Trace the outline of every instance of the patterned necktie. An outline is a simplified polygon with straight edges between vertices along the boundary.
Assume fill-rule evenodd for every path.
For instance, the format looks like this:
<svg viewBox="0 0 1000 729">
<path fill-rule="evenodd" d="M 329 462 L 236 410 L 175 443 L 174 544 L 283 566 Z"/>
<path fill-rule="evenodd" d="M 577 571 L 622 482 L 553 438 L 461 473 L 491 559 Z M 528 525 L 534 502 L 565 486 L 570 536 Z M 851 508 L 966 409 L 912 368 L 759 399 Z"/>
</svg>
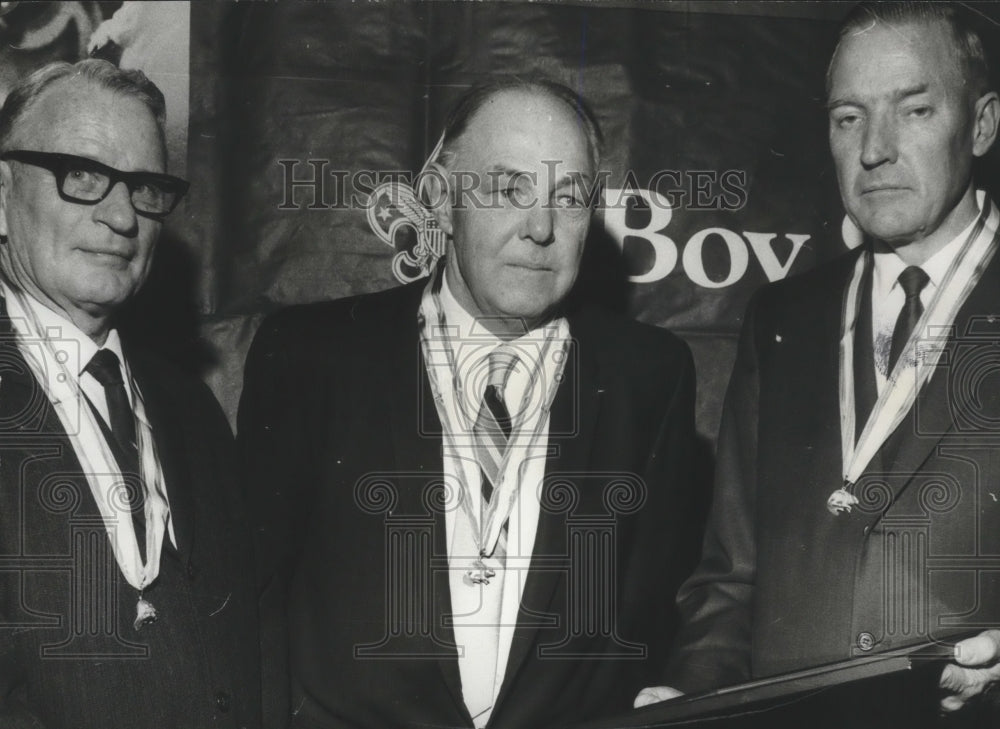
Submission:
<svg viewBox="0 0 1000 729">
<path fill-rule="evenodd" d="M 126 393 L 119 359 L 113 351 L 101 348 L 84 368 L 104 389 L 110 422 L 112 452 L 129 485 L 128 492 L 132 518 L 140 551 L 145 559 L 145 521 L 141 483 L 137 481 L 139 463 L 134 415 Z"/>
<path fill-rule="evenodd" d="M 908 266 L 899 276 L 898 280 L 905 294 L 905 301 L 897 319 L 893 332 L 887 372 L 891 373 L 924 310 L 920 297 L 921 292 L 929 281 L 928 275 L 918 266 Z"/>
<path fill-rule="evenodd" d="M 500 465 L 506 452 L 511 430 L 511 417 L 504 401 L 503 392 L 506 383 L 518 360 L 517 354 L 501 345 L 489 354 L 488 384 L 485 389 L 483 399 L 473 431 L 477 458 L 482 474 L 482 495 L 483 511 L 491 501 L 500 473 Z M 506 523 L 493 556 L 500 558 L 505 554 Z"/>
</svg>

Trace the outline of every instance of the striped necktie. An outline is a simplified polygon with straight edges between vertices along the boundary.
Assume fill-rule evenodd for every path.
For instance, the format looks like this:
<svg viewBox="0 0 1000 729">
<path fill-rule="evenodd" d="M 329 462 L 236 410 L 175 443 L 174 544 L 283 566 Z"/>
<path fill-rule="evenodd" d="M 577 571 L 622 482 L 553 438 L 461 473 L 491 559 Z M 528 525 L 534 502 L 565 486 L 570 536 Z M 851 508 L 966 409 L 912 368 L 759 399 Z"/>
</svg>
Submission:
<svg viewBox="0 0 1000 729">
<path fill-rule="evenodd" d="M 484 392 L 483 399 L 473 430 L 476 455 L 482 474 L 482 500 L 483 510 L 490 503 L 500 474 L 500 466 L 507 448 L 512 426 L 510 414 L 504 401 L 503 393 L 506 383 L 518 360 L 516 353 L 502 345 L 489 354 L 488 382 Z M 501 559 L 505 552 L 506 522 L 494 556 Z"/>
</svg>

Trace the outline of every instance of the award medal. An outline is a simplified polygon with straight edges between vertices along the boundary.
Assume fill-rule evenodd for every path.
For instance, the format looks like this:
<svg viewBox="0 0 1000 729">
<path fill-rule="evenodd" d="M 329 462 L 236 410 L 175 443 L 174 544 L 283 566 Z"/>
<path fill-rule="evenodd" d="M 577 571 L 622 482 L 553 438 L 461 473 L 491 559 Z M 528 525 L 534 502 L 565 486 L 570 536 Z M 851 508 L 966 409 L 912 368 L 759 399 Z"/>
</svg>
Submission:
<svg viewBox="0 0 1000 729">
<path fill-rule="evenodd" d="M 475 414 L 464 419 L 469 423 L 455 422 L 444 402 L 444 390 L 433 365 L 432 352 L 445 351 L 455 402 L 463 402 L 463 393 L 450 332 L 440 301 L 440 293 L 444 270 L 443 262 L 439 262 L 426 287 L 418 314 L 418 324 L 422 351 L 437 413 L 442 424 L 446 451 L 459 458 L 473 447 L 458 442 L 460 434 L 471 433 L 471 423 L 475 423 Z M 497 572 L 484 561 L 494 553 L 504 525 L 508 520 L 518 498 L 521 473 L 509 474 L 512 449 L 509 445 L 502 457 L 498 470 L 501 475 L 494 487 L 493 496 L 477 516 L 472 507 L 474 501 L 468 478 L 461 479 L 460 506 L 472 529 L 478 554 L 464 574 L 463 582 L 470 586 L 488 585 Z M 535 446 L 547 421 L 557 387 L 549 387 L 534 429 L 528 434 L 523 427 L 523 414 L 547 356 L 555 357 L 558 364 L 554 382 L 561 382 L 569 345 L 569 330 L 565 319 L 560 318 L 545 326 L 546 332 L 517 416 L 512 424 L 510 443 L 528 452 Z M 562 351 L 550 351 L 559 346 Z"/>
<path fill-rule="evenodd" d="M 832 493 L 826 501 L 826 508 L 835 516 L 852 510 L 860 501 L 853 491 L 854 486 L 877 451 L 910 411 L 918 394 L 931 376 L 944 350 L 957 313 L 996 252 L 994 243 L 1000 214 L 982 193 L 977 193 L 982 211 L 914 329 L 873 408 L 862 432 L 855 443 L 856 424 L 854 370 L 853 366 L 855 331 L 861 298 L 861 286 L 867 268 L 873 265 L 873 255 L 870 249 L 858 257 L 850 282 L 845 292 L 842 311 L 839 353 L 839 393 L 843 478 L 843 486 Z M 941 332 L 940 336 L 927 339 L 924 332 Z"/>
<path fill-rule="evenodd" d="M 162 473 L 142 395 L 132 376 L 126 360 L 122 361 L 125 378 L 131 388 L 136 424 L 136 434 L 142 481 L 145 485 L 144 508 L 147 560 L 143 562 L 132 520 L 127 515 L 127 505 L 123 509 L 124 478 L 97 421 L 97 416 L 89 406 L 82 406 L 87 401 L 76 375 L 68 367 L 70 357 L 66 351 L 57 351 L 52 337 L 41 335 L 43 328 L 22 293 L 8 283 L 6 288 L 11 294 L 8 304 L 8 315 L 23 325 L 27 332 L 22 332 L 16 327 L 18 346 L 36 380 L 41 384 L 71 443 L 104 522 L 116 561 L 124 578 L 139 594 L 133 627 L 137 630 L 157 619 L 156 609 L 144 596 L 144 590 L 154 583 L 158 576 L 164 535 L 169 531 L 171 540 L 175 543 Z"/>
</svg>

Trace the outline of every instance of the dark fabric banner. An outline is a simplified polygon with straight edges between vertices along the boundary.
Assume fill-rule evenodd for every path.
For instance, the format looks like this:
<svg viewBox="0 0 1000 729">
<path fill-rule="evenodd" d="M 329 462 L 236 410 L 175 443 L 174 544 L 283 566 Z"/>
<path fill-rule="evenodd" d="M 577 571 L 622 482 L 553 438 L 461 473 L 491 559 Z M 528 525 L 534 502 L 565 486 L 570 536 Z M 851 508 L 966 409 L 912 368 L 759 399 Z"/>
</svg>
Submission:
<svg viewBox="0 0 1000 729">
<path fill-rule="evenodd" d="M 241 386 L 242 361 L 261 316 L 276 307 L 385 289 L 420 274 L 421 253 L 441 244 L 424 227 L 425 214 L 411 200 L 392 198 L 383 182 L 411 183 L 436 141 L 448 108 L 469 85 L 507 75 L 543 75 L 575 88 L 591 103 L 605 130 L 605 207 L 593 224 L 581 284 L 590 295 L 643 321 L 673 329 L 693 346 L 699 377 L 699 429 L 712 441 L 744 306 L 754 289 L 840 255 L 859 240 L 847 232 L 827 145 L 824 76 L 837 22 L 849 7 L 841 3 L 383 3 L 290 2 L 277 4 L 192 3 L 191 10 L 191 98 L 188 164 L 193 193 L 169 232 L 179 245 L 167 245 L 147 299 L 160 313 L 138 319 L 175 353 L 186 322 L 199 321 L 206 349 L 193 335 L 181 341 L 190 364 L 199 366 L 232 416 Z M 164 309 L 164 295 L 177 303 Z"/>
</svg>

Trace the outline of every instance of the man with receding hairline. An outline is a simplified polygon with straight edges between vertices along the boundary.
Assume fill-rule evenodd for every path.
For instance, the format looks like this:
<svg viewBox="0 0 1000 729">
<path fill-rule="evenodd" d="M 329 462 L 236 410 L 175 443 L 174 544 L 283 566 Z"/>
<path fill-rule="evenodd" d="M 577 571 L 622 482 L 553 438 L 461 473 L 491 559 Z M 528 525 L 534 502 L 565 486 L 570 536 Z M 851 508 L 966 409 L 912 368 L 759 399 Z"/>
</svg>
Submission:
<svg viewBox="0 0 1000 729">
<path fill-rule="evenodd" d="M 424 191 L 448 243 L 445 255 L 428 279 L 390 291 L 278 312 L 262 324 L 248 358 L 238 432 L 259 530 L 266 642 L 280 647 L 285 609 L 289 648 L 267 652 L 274 663 L 290 660 L 292 727 L 370 726 L 551 727 L 623 710 L 648 677 L 659 677 L 672 631 L 672 596 L 693 563 L 699 527 L 691 512 L 694 384 L 690 352 L 677 338 L 661 330 L 569 304 L 590 222 L 600 148 L 598 125 L 575 93 L 553 83 L 513 81 L 473 90 L 460 102 L 448 121 Z"/>
<path fill-rule="evenodd" d="M 1000 100 L 991 86 L 982 41 L 951 3 L 862 3 L 847 16 L 828 70 L 829 140 L 846 215 L 865 236 L 864 246 L 817 270 L 761 289 L 749 306 L 723 415 L 714 502 L 701 565 L 677 596 L 685 621 L 671 671 L 671 688 L 646 689 L 638 704 L 696 690 L 937 641 L 956 646 L 940 678 L 941 695 L 907 693 L 836 707 L 841 722 L 904 721 L 892 712 L 911 709 L 922 723 L 972 702 L 1000 680 L 1000 630 L 1000 607 L 1000 572 L 994 560 L 1000 546 L 1000 508 L 994 496 L 1000 465 L 991 454 L 1000 436 L 1000 393 L 993 382 L 1000 302 L 999 215 L 994 203 L 973 185 L 973 164 L 990 150 L 997 136 Z"/>
<path fill-rule="evenodd" d="M 250 568 L 251 540 L 233 478 L 232 435 L 216 401 L 204 385 L 130 343 L 116 328 L 116 316 L 146 281 L 163 221 L 187 190 L 187 183 L 166 173 L 163 94 L 139 71 L 122 71 L 103 60 L 47 65 L 15 86 L 0 112 L 0 725 L 7 729 L 109 729 L 219 727 L 243 728 L 260 726 L 259 652 Z"/>
</svg>

